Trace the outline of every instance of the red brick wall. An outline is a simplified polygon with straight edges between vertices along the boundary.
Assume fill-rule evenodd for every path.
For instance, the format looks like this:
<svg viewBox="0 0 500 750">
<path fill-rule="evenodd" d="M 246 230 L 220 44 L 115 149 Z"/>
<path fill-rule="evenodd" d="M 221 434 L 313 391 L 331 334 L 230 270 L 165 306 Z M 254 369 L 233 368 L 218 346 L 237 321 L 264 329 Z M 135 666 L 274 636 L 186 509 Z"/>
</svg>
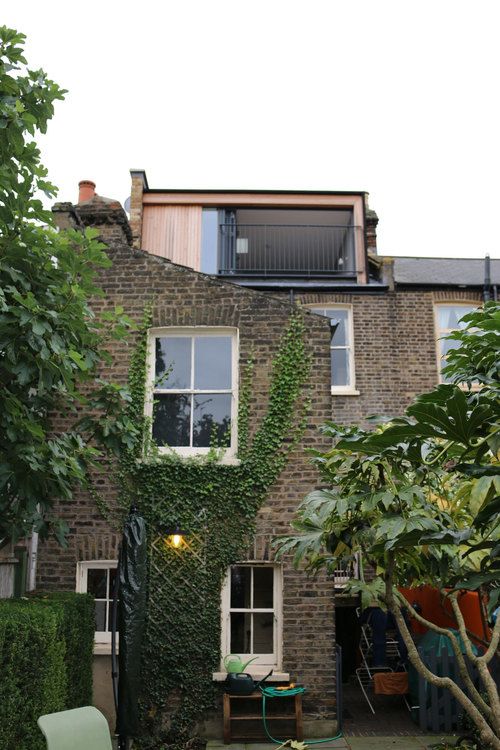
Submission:
<svg viewBox="0 0 500 750">
<path fill-rule="evenodd" d="M 94 306 L 100 311 L 122 304 L 130 318 L 140 324 L 146 303 L 154 299 L 153 326 L 231 326 L 239 329 L 241 364 L 253 353 L 255 373 L 250 416 L 251 425 L 255 423 L 265 414 L 272 361 L 277 352 L 281 335 L 287 325 L 291 309 L 288 298 L 280 299 L 208 277 L 131 248 L 126 230 L 118 224 L 108 222 L 107 206 L 97 205 L 87 214 L 82 208 L 84 223 L 98 223 L 114 266 L 102 274 L 102 285 L 107 295 Z M 283 669 L 308 686 L 305 711 L 326 718 L 333 718 L 335 682 L 333 592 L 331 584 L 322 577 L 312 581 L 285 561 L 284 566 L 284 626 Z M 329 328 L 327 320 L 305 313 L 307 337 L 312 358 L 311 393 L 312 409 L 301 447 L 294 452 L 289 463 L 258 516 L 256 542 L 256 559 L 272 559 L 271 538 L 287 531 L 299 501 L 317 485 L 317 475 L 303 449 L 326 447 L 325 439 L 316 428 L 330 417 L 330 399 Z M 41 545 L 37 584 L 42 588 L 74 588 L 77 560 L 115 559 L 119 533 L 100 514 L 93 500 L 84 493 L 78 493 L 72 503 L 61 507 L 61 514 L 70 526 L 69 547 L 63 552 L 52 540 Z M 126 383 L 130 356 L 138 339 L 133 335 L 128 345 L 114 346 L 114 365 L 105 375 Z M 112 506 L 116 494 L 111 471 L 105 471 L 96 479 L 100 492 Z"/>
</svg>

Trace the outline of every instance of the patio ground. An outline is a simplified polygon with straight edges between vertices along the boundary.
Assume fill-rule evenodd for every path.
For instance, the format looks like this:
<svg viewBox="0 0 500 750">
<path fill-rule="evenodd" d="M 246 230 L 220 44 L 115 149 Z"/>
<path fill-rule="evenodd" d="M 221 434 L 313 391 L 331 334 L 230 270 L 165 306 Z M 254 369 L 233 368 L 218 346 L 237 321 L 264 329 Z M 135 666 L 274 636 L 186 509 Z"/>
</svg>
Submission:
<svg viewBox="0 0 500 750">
<path fill-rule="evenodd" d="M 439 735 L 409 735 L 407 736 L 383 736 L 343 737 L 337 740 L 316 746 L 325 750 L 422 750 L 426 750 L 431 745 L 436 743 L 442 739 Z M 276 750 L 277 745 L 262 743 L 234 743 L 227 745 L 217 741 L 209 741 L 207 745 L 207 750 Z"/>
</svg>

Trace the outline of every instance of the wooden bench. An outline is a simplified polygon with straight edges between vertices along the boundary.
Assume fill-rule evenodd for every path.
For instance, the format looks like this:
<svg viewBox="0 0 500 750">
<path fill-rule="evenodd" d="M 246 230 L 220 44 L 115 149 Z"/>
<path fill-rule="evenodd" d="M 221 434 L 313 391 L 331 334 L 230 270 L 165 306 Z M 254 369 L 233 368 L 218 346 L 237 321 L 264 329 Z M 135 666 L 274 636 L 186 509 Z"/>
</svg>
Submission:
<svg viewBox="0 0 500 750">
<path fill-rule="evenodd" d="M 254 735 L 249 735 L 239 731 L 232 731 L 232 722 L 238 722 L 239 727 L 244 722 L 260 720 L 263 734 L 264 732 L 262 720 L 262 695 L 260 691 L 249 695 L 231 695 L 227 693 L 223 693 L 223 735 L 225 744 L 230 744 L 233 738 L 244 739 L 259 739 Z M 282 722 L 286 720 L 295 722 L 295 740 L 303 741 L 302 692 L 295 695 L 284 695 L 276 698 L 266 697 L 266 718 L 268 725 L 276 720 Z M 293 701 L 293 713 L 278 713 L 268 712 L 269 705 L 276 700 L 289 702 Z M 241 705 L 241 701 L 250 701 L 252 705 L 248 711 L 239 713 L 232 712 L 233 702 Z"/>
</svg>

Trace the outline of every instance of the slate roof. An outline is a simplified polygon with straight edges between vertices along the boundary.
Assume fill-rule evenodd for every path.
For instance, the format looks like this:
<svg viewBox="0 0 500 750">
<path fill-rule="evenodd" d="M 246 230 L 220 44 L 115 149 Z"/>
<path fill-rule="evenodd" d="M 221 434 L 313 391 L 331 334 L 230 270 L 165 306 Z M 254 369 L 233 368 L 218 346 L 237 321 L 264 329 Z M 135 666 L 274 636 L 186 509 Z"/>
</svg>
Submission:
<svg viewBox="0 0 500 750">
<path fill-rule="evenodd" d="M 411 285 L 428 285 L 473 286 L 480 287 L 484 286 L 485 270 L 485 259 L 447 258 L 401 257 L 394 257 L 394 280 L 396 284 Z M 491 284 L 500 284 L 500 259 L 490 259 L 490 270 Z"/>
</svg>

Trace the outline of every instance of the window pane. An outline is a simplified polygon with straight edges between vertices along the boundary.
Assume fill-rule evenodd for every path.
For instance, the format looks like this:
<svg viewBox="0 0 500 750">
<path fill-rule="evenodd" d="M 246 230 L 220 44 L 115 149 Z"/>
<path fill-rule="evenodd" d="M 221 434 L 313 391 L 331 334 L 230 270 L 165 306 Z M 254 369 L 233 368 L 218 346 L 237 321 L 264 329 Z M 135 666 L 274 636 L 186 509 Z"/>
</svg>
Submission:
<svg viewBox="0 0 500 750">
<path fill-rule="evenodd" d="M 109 570 L 109 598 L 111 599 L 113 598 L 115 582 L 116 580 L 117 569 L 116 568 L 112 568 L 110 569 Z"/>
<path fill-rule="evenodd" d="M 195 337 L 194 366 L 195 370 L 194 389 L 207 389 L 222 390 L 231 388 L 231 350 L 232 338 L 227 336 L 208 336 L 204 337 Z"/>
<path fill-rule="evenodd" d="M 194 398 L 193 433 L 193 447 L 209 447 L 213 445 L 219 447 L 227 447 L 230 443 L 231 411 L 231 394 L 196 394 Z"/>
<path fill-rule="evenodd" d="M 155 387 L 161 388 L 182 389 L 187 389 L 191 387 L 191 337 L 165 337 L 156 339 L 155 382 Z"/>
<path fill-rule="evenodd" d="M 230 618 L 230 629 L 231 633 L 230 642 L 230 651 L 239 655 L 251 653 L 251 633 L 250 629 L 251 625 L 251 614 L 247 613 L 231 613 Z"/>
<path fill-rule="evenodd" d="M 87 591 L 96 598 L 106 598 L 107 594 L 106 579 L 107 569 L 88 569 L 87 584 Z"/>
<path fill-rule="evenodd" d="M 327 311 L 325 309 L 321 308 L 309 308 L 312 313 L 322 316 L 328 315 Z"/>
<path fill-rule="evenodd" d="M 273 593 L 274 571 L 271 567 L 254 567 L 254 608 L 273 608 Z"/>
<path fill-rule="evenodd" d="M 113 603 L 112 601 L 108 603 L 108 624 L 107 629 L 110 633 L 112 630 L 112 617 Z M 119 631 L 118 622 L 118 617 L 117 620 L 117 632 Z"/>
<path fill-rule="evenodd" d="M 460 346 L 460 342 L 456 340 L 440 340 L 441 353 L 442 357 L 446 356 L 451 349 L 456 349 Z"/>
<path fill-rule="evenodd" d="M 331 349 L 331 363 L 332 385 L 337 386 L 344 386 L 349 384 L 349 353 L 347 349 Z"/>
<path fill-rule="evenodd" d="M 231 569 L 231 595 L 230 604 L 231 608 L 250 608 L 251 601 L 250 599 L 251 571 L 250 567 L 236 566 Z"/>
<path fill-rule="evenodd" d="M 474 306 L 447 305 L 439 306 L 439 325 L 440 329 L 447 329 L 464 328 L 466 324 L 459 324 L 460 319 L 465 315 L 473 310 Z"/>
<path fill-rule="evenodd" d="M 191 396 L 184 394 L 169 395 L 161 394 L 154 397 L 153 420 L 153 438 L 158 446 L 189 446 L 190 428 L 190 416 Z"/>
<path fill-rule="evenodd" d="M 260 654 L 273 653 L 274 649 L 274 615 L 271 613 L 257 613 L 252 615 L 253 619 L 253 627 L 254 631 L 253 636 L 253 653 Z"/>
<path fill-rule="evenodd" d="M 95 627 L 96 631 L 105 631 L 106 625 L 105 621 L 106 617 L 106 611 L 107 603 L 104 601 L 95 601 Z"/>
<path fill-rule="evenodd" d="M 349 344 L 348 337 L 348 310 L 331 309 L 326 311 L 330 317 L 331 325 L 333 330 L 331 344 L 337 346 L 345 346 Z"/>
</svg>

